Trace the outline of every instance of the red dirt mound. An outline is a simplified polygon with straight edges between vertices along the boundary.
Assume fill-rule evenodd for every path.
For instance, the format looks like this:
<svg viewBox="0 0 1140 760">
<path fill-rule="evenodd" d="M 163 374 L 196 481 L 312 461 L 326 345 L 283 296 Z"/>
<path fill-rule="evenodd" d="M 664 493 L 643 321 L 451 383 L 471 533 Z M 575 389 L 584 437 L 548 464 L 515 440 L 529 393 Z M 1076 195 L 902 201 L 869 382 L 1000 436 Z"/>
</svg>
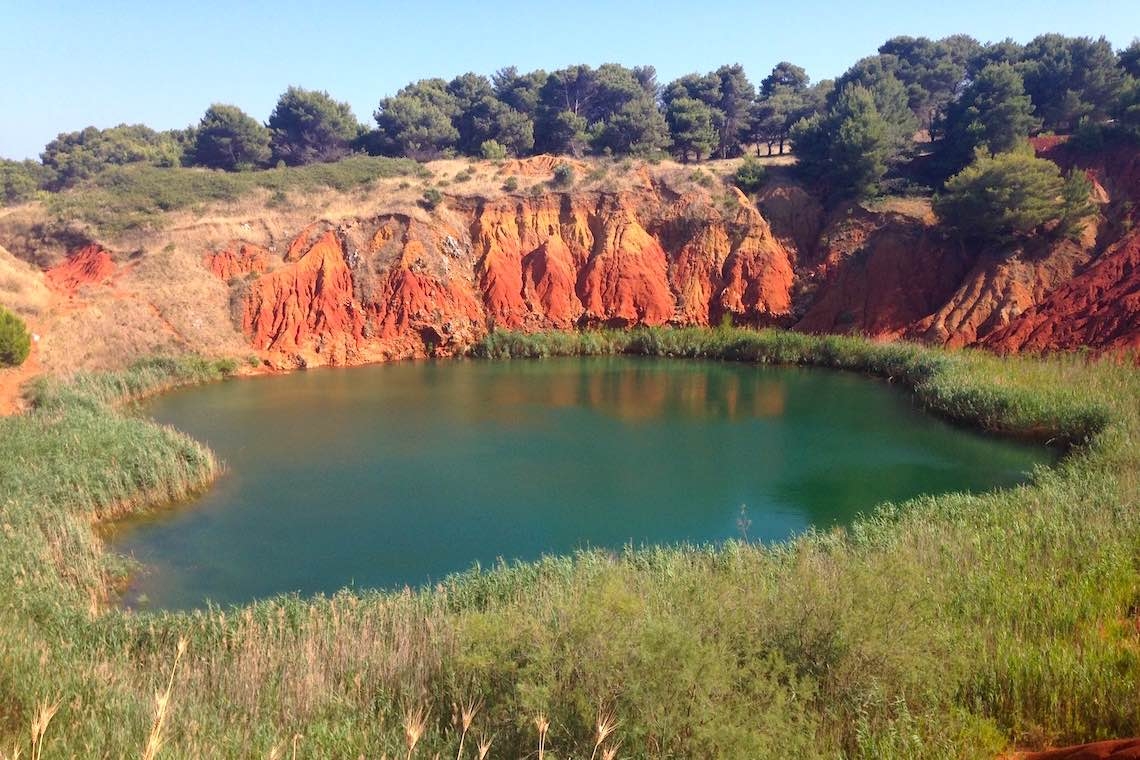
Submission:
<svg viewBox="0 0 1140 760">
<path fill-rule="evenodd" d="M 1021 754 L 1016 760 L 1140 760 L 1140 738 L 1104 741 L 1041 752 Z"/>
<path fill-rule="evenodd" d="M 91 244 L 75 252 L 65 261 L 47 270 L 46 279 L 49 285 L 55 290 L 69 294 L 75 293 L 81 286 L 104 283 L 114 275 L 117 268 L 109 252 L 97 244 Z"/>
<path fill-rule="evenodd" d="M 983 341 L 983 345 L 1001 352 L 1070 350 L 1084 346 L 1107 351 L 1140 350 L 1140 229 L 1124 238 L 1079 275 L 1056 288 L 1040 303 L 1026 311 L 1008 325 L 996 331 Z"/>
</svg>

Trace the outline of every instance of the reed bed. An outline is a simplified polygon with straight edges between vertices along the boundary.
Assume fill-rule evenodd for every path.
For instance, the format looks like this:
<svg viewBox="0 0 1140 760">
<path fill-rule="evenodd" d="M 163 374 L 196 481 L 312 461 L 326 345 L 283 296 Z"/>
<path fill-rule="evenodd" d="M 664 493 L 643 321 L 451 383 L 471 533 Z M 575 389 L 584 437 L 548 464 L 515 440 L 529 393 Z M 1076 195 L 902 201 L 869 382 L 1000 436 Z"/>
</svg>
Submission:
<svg viewBox="0 0 1140 760">
<path fill-rule="evenodd" d="M 1140 733 L 1140 451 L 1140 377 L 1133 367 L 1082 356 L 1011 358 L 840 338 L 721 328 L 712 330 L 647 330 L 529 335 L 493 333 L 472 352 L 487 358 L 623 353 L 811 365 L 857 371 L 905 384 L 930 411 L 986 429 L 1052 441 L 1069 449 L 1057 467 L 1039 469 L 1027 485 L 982 495 L 952 494 L 881 505 L 846 529 L 810 533 L 784 543 L 595 551 L 470 571 L 430 588 L 271 599 L 238 608 L 143 614 L 107 609 L 102 600 L 124 568 L 100 549 L 91 519 L 154 505 L 202 485 L 218 465 L 203 447 L 138 415 L 118 401 L 171 385 L 220 377 L 224 369 L 207 363 L 153 362 L 137 376 L 85 376 L 41 385 L 31 414 L 0 422 L 0 582 L 9 590 L 0 600 L 0 749 L 29 752 L 29 729 L 43 704 L 60 706 L 36 751 L 47 757 L 140 757 L 156 724 L 155 694 L 165 694 L 158 757 L 532 757 L 989 758 L 1010 746 L 1076 741 Z"/>
</svg>

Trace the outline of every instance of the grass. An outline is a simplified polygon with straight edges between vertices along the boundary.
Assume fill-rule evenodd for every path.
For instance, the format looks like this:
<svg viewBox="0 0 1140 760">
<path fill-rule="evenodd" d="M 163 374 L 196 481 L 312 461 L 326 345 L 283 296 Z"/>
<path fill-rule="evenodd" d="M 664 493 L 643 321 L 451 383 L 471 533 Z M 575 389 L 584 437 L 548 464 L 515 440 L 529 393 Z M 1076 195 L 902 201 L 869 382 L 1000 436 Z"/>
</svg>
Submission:
<svg viewBox="0 0 1140 760">
<path fill-rule="evenodd" d="M 364 156 L 352 156 L 338 162 L 233 173 L 201 169 L 157 167 L 139 164 L 108 169 L 73 190 L 46 196 L 49 213 L 61 222 L 81 221 L 92 225 L 107 235 L 114 235 L 130 229 L 153 227 L 161 223 L 163 213 L 218 202 L 228 203 L 258 191 L 268 192 L 271 203 L 279 205 L 287 202 L 289 193 L 303 195 L 326 189 L 346 192 L 367 186 L 379 179 L 404 176 L 423 177 L 429 173 L 423 166 L 412 160 Z"/>
<path fill-rule="evenodd" d="M 983 495 L 953 494 L 882 506 L 847 529 L 813 532 L 783 544 L 591 552 L 463 573 L 428 589 L 265 600 L 242 608 L 138 614 L 95 608 L 123 568 L 99 549 L 91 516 L 150 506 L 207 482 L 216 463 L 193 441 L 134 414 L 124 402 L 174 383 L 207 380 L 225 370 L 204 362 L 153 361 L 123 374 L 87 375 L 40 385 L 31 414 L 0 422 L 0 581 L 8 590 L 0 602 L 0 749 L 29 749 L 27 737 L 39 704 L 61 705 L 41 748 L 45 756 L 138 757 L 156 723 L 154 694 L 171 690 L 161 723 L 162 757 L 265 757 L 292 743 L 298 757 L 452 757 L 469 733 L 494 739 L 488 757 L 611 757 L 619 743 L 621 757 L 992 758 L 1013 743 L 1069 742 L 1140 733 L 1140 522 L 1138 518 L 1140 379 L 1133 368 L 1077 356 L 1013 359 L 851 339 L 725 328 L 531 335 L 492 333 L 474 353 L 497 358 L 621 352 L 824 366 L 868 373 L 907 385 L 931 411 L 985 428 L 1064 442 L 1071 450 L 1056 468 L 1039 470 L 1028 485 Z M 180 640 L 186 641 L 180 668 L 170 666 Z"/>
</svg>

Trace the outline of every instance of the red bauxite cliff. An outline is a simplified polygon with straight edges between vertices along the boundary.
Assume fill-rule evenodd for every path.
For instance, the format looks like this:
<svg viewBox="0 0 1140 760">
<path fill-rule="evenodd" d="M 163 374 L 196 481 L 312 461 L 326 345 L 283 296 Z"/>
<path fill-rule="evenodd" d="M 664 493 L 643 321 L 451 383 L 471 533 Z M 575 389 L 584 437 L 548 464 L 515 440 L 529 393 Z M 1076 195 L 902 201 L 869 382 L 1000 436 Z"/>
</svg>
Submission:
<svg viewBox="0 0 1140 760">
<path fill-rule="evenodd" d="M 1133 230 L 1136 213 L 1127 203 L 1139 198 L 1137 157 L 1128 154 L 1087 169 L 1096 181 L 1104 215 L 1079 241 L 1034 241 L 1015 251 L 971 250 L 945 235 L 928 216 L 891 210 L 841 209 L 828 216 L 799 188 L 776 185 L 761 197 L 759 208 L 735 191 L 717 202 L 706 193 L 675 193 L 653 184 L 620 193 L 560 192 L 486 200 L 452 199 L 429 220 L 390 214 L 336 225 L 316 223 L 299 232 L 276 267 L 268 265 L 266 250 L 237 241 L 206 258 L 210 269 L 225 279 L 245 277 L 238 299 L 242 332 L 273 366 L 349 364 L 401 356 L 451 353 L 495 326 L 521 330 L 564 329 L 586 325 L 708 325 L 730 315 L 738 323 L 783 326 L 813 332 L 851 332 L 886 338 L 907 338 L 951 346 L 981 345 L 1004 351 L 1069 349 L 1084 346 L 1107 350 L 1140 348 L 1140 230 Z M 1064 146 L 1054 146 L 1053 155 L 1065 165 Z"/>
<path fill-rule="evenodd" d="M 1140 150 L 1107 150 L 1090 161 L 1053 142 L 1044 153 L 1065 168 L 1086 171 L 1093 180 L 1101 213 L 1078 240 L 1035 239 L 1014 250 L 984 250 L 966 246 L 945 234 L 921 200 L 825 210 L 799 186 L 775 182 L 754 202 L 730 188 L 671 181 L 644 168 L 631 174 L 621 190 L 555 190 L 542 183 L 523 193 L 448 197 L 436 208 L 301 222 L 268 216 L 225 229 L 249 232 L 249 238 L 209 244 L 190 236 L 171 244 L 193 257 L 178 286 L 156 288 L 160 256 L 115 254 L 96 244 L 77 250 L 45 275 L 53 290 L 69 298 L 69 329 L 83 319 L 84 302 L 112 289 L 117 300 L 160 315 L 179 347 L 217 352 L 219 340 L 249 344 L 270 367 L 356 364 L 393 358 L 456 353 L 495 327 L 530 331 L 588 326 L 709 325 L 730 316 L 734 323 L 917 340 L 945 346 L 984 346 L 1002 352 L 1067 350 L 1087 346 L 1095 351 L 1140 351 Z M 540 156 L 512 167 L 526 177 L 547 176 L 557 162 Z"/>
<path fill-rule="evenodd" d="M 234 287 L 235 317 L 253 347 L 273 366 L 341 365 L 431 353 L 444 356 L 472 342 L 493 326 L 523 330 L 564 329 L 582 325 L 710 324 L 731 313 L 737 320 L 760 325 L 792 323 L 793 255 L 776 239 L 758 210 L 740 193 L 714 208 L 705 196 L 667 198 L 649 190 L 623 193 L 559 193 L 488 200 L 455 199 L 428 221 L 399 213 L 337 224 L 316 223 L 302 230 L 276 262 L 266 263 L 267 250 L 238 241 L 205 256 L 205 266 Z"/>
</svg>

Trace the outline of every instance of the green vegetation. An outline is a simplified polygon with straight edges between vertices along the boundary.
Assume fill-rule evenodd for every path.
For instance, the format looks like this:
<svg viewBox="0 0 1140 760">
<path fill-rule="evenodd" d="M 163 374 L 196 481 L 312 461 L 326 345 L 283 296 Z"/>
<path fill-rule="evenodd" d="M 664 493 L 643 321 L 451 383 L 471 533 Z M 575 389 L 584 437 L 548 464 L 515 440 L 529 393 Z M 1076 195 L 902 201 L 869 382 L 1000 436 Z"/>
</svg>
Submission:
<svg viewBox="0 0 1140 760">
<path fill-rule="evenodd" d="M 560 163 L 555 168 L 553 172 L 552 182 L 553 186 L 566 188 L 574 184 L 575 178 L 573 167 L 566 163 Z"/>
<path fill-rule="evenodd" d="M 848 198 L 859 199 L 876 193 L 890 161 L 897 158 L 893 153 L 889 124 L 879 113 L 872 91 L 857 85 L 844 89 L 825 116 L 817 116 L 799 123 L 792 134 L 798 156 L 797 173 L 829 201 Z"/>
<path fill-rule="evenodd" d="M 49 171 L 40 163 L 28 160 L 22 161 L 13 161 L 5 159 L 0 159 L 0 206 L 13 205 L 33 199 L 36 195 L 37 191 L 47 183 L 50 177 Z"/>
<path fill-rule="evenodd" d="M 0 202 L 11 205 L 33 198 L 37 190 L 59 191 L 126 165 L 172 167 L 196 165 L 234 171 L 335 162 L 353 153 L 426 160 L 464 155 L 492 160 L 538 154 L 661 157 L 669 153 L 683 162 L 743 156 L 753 147 L 783 154 L 790 141 L 801 163 L 801 176 L 829 202 L 937 186 L 970 163 L 977 147 L 1003 153 L 1038 129 L 1083 135 L 1082 144 L 1121 134 L 1140 138 L 1140 68 L 1136 44 L 1116 53 L 1106 40 L 1046 34 L 1023 45 L 1009 40 L 983 44 L 963 34 L 938 40 L 901 36 L 886 41 L 874 55 L 861 59 L 836 80 L 812 83 L 804 68 L 782 60 L 755 87 L 740 64 L 727 64 L 705 74 L 690 73 L 662 86 L 652 66 L 576 65 L 549 72 L 504 68 L 489 77 L 473 73 L 415 81 L 377 102 L 374 130 L 358 122 L 348 105 L 322 91 L 287 88 L 264 126 L 231 105 L 212 104 L 197 125 L 161 133 L 139 124 L 61 134 L 44 148 L 42 163 L 0 161 Z M 922 161 L 931 152 L 937 161 Z"/>
<path fill-rule="evenodd" d="M 0 304 L 0 368 L 16 366 L 23 364 L 30 352 L 31 344 L 31 338 L 22 319 Z"/>
<path fill-rule="evenodd" d="M 234 171 L 262 166 L 268 162 L 271 155 L 269 130 L 237 107 L 221 104 L 213 104 L 205 113 L 196 129 L 193 156 L 194 163 L 204 167 Z"/>
<path fill-rule="evenodd" d="M 481 157 L 486 160 L 495 161 L 500 161 L 507 158 L 507 148 L 493 139 L 487 140 L 481 143 L 480 150 Z"/>
<path fill-rule="evenodd" d="M 1055 223 L 1062 234 L 1075 232 L 1083 221 L 1095 213 L 1097 207 L 1090 201 L 1091 182 L 1083 172 L 1075 171 L 1064 179 L 1056 163 L 1035 157 L 1031 149 L 1026 148 L 993 156 L 980 153 L 974 163 L 947 181 L 944 193 L 935 198 L 934 210 L 945 224 L 964 238 L 1000 244 L 1007 243 L 1041 230 L 1050 223 Z"/>
<path fill-rule="evenodd" d="M 992 154 L 1011 151 L 1023 143 L 1026 135 L 1040 123 L 1033 115 L 1031 100 L 1025 92 L 1022 78 L 1009 63 L 987 65 L 970 84 L 960 98 L 947 107 L 943 123 L 939 126 L 945 135 L 939 149 L 944 161 L 953 173 L 966 165 L 980 147 Z"/>
<path fill-rule="evenodd" d="M 326 92 L 290 87 L 280 97 L 266 124 L 271 136 L 272 159 L 292 166 L 341 160 L 351 152 L 353 142 L 358 139 L 362 130 L 348 103 L 336 101 Z"/>
<path fill-rule="evenodd" d="M 92 177 L 109 167 L 136 164 L 169 167 L 179 165 L 182 148 L 176 136 L 171 133 L 160 133 L 143 125 L 122 125 L 107 129 L 87 128 L 80 131 L 60 134 L 45 147 L 41 157 L 48 178 L 45 182 L 45 189 L 60 190 Z"/>
<path fill-rule="evenodd" d="M 310 600 L 282 597 L 239 609 L 182 614 L 91 612 L 122 566 L 99 551 L 89 520 L 154 504 L 202 486 L 217 468 L 207 452 L 180 434 L 133 415 L 121 402 L 172 384 L 218 377 L 225 368 L 199 361 L 146 363 L 121 374 L 85 375 L 39 385 L 32 413 L 0 421 L 0 581 L 9 592 L 0 597 L 0 749 L 28 748 L 29 728 L 40 707 L 59 707 L 41 743 L 49 756 L 138 756 L 157 723 L 165 757 L 265 756 L 297 743 L 299 756 L 451 756 L 465 733 L 469 749 L 483 731 L 492 738 L 491 758 L 533 754 L 541 736 L 549 756 L 590 756 L 599 714 L 616 716 L 623 757 L 990 757 L 1014 739 L 1073 741 L 1140 731 L 1140 676 L 1134 620 L 1139 584 L 1137 491 L 1140 378 L 1128 367 L 1071 356 L 1039 360 L 726 327 L 526 335 L 494 332 L 474 352 L 493 357 L 622 352 L 802 364 L 867 372 L 913 388 L 916 400 L 934 412 L 988 429 L 1065 441 L 1074 447 L 1057 468 L 1038 471 L 1028 486 L 985 495 L 952 495 L 884 506 L 846 530 L 810 534 L 782 545 L 596 552 L 462 574 L 429 589 L 399 593 L 347 593 Z M 164 722 L 155 721 L 154 693 L 164 692 L 181 648 Z"/>
<path fill-rule="evenodd" d="M 429 187 L 424 192 L 421 199 L 421 203 L 426 209 L 431 210 L 435 209 L 443 200 L 443 195 L 438 189 Z"/>
<path fill-rule="evenodd" d="M 767 175 L 765 167 L 757 160 L 751 156 L 746 158 L 733 174 L 733 183 L 742 191 L 746 193 L 754 193 L 759 191 L 765 183 Z"/>
</svg>

